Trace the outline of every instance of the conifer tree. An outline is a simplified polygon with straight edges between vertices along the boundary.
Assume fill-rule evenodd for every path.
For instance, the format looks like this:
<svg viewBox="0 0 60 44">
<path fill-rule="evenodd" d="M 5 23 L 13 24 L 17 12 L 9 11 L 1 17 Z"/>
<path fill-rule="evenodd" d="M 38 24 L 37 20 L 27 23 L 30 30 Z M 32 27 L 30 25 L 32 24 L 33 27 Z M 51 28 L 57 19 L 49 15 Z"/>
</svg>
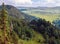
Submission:
<svg viewBox="0 0 60 44">
<path fill-rule="evenodd" d="M 7 33 L 9 29 L 8 20 L 8 13 L 5 8 L 4 3 L 2 5 L 1 16 L 1 20 L 2 28 L 1 28 L 4 32 L 4 44 L 6 44 L 7 40 L 8 40 L 7 37 Z"/>
</svg>

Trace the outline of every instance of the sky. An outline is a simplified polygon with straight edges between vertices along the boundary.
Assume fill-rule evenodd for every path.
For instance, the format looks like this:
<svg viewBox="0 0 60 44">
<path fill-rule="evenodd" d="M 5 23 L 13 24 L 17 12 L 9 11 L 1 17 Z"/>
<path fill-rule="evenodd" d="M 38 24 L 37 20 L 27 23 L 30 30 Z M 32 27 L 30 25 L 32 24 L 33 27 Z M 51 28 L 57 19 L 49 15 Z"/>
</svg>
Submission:
<svg viewBox="0 0 60 44">
<path fill-rule="evenodd" d="M 4 3 L 3 2 L 8 5 L 19 6 L 17 7 L 21 6 L 20 7 L 22 6 L 27 7 L 41 7 L 39 6 L 44 7 L 49 7 L 60 6 L 60 0 L 0 0 L 0 4 Z"/>
</svg>

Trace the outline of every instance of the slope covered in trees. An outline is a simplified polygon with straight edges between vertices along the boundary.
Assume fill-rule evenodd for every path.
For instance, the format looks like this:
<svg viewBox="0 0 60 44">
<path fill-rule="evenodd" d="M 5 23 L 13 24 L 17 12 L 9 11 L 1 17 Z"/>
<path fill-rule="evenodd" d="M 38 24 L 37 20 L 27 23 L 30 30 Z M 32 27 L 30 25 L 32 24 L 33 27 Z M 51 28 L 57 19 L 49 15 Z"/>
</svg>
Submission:
<svg viewBox="0 0 60 44">
<path fill-rule="evenodd" d="M 54 26 L 49 22 L 44 20 L 44 19 L 33 20 L 30 22 L 25 22 L 24 20 L 20 20 L 20 21 L 14 18 L 15 20 L 12 19 L 14 27 L 14 29 L 13 30 L 18 34 L 19 38 L 23 40 L 22 42 L 24 42 L 22 43 L 26 42 L 26 44 L 30 43 L 31 44 L 33 44 L 35 42 L 37 43 L 35 44 L 40 44 L 38 43 L 43 44 L 60 44 L 60 30 Z M 32 41 L 32 43 L 31 43 L 30 42 Z M 28 41 L 29 41 L 29 42 L 28 42 Z"/>
<path fill-rule="evenodd" d="M 26 19 L 21 19 L 14 17 L 16 16 L 12 17 L 14 16 L 9 16 L 8 13 L 10 11 L 7 12 L 4 6 L 4 3 L 3 6 L 1 7 L 3 7 L 1 12 L 0 13 L 1 13 L 0 16 L 0 44 L 60 44 L 60 30 L 51 24 L 50 22 L 43 19 L 36 19 L 38 20 L 35 19 L 30 22 L 26 22 Z"/>
<path fill-rule="evenodd" d="M 42 34 L 46 41 L 44 42 L 47 44 L 60 44 L 60 29 L 59 29 L 52 25 L 49 21 L 45 21 L 44 19 L 40 19 L 36 20 L 38 21 L 34 20 L 30 22 L 30 27 L 34 29 L 36 31 Z"/>
</svg>

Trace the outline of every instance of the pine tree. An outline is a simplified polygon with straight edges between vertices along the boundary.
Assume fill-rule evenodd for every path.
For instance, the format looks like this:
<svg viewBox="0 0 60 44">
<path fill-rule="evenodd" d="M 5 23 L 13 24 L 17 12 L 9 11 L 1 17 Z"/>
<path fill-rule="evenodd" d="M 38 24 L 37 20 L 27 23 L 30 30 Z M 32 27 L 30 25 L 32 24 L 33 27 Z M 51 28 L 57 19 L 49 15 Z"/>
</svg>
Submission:
<svg viewBox="0 0 60 44">
<path fill-rule="evenodd" d="M 5 8 L 4 3 L 2 5 L 1 16 L 1 26 L 2 26 L 1 28 L 4 32 L 4 44 L 6 44 L 6 43 L 8 39 L 7 38 L 7 33 L 9 30 L 8 18 L 8 13 Z"/>
</svg>

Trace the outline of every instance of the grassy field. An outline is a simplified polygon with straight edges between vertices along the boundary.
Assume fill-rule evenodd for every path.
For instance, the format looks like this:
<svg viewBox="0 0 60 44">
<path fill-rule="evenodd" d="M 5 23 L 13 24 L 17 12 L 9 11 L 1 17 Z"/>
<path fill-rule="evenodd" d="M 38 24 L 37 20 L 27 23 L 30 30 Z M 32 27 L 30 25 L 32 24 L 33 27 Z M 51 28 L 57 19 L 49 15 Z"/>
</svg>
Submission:
<svg viewBox="0 0 60 44">
<path fill-rule="evenodd" d="M 45 14 L 35 13 L 32 11 L 24 11 L 24 13 L 28 13 L 26 14 L 30 15 L 40 18 L 45 19 L 47 21 L 53 22 L 54 20 L 59 19 L 60 19 L 60 15 L 58 14 Z"/>
<path fill-rule="evenodd" d="M 35 14 L 30 14 L 30 15 L 40 18 L 45 19 L 47 21 L 53 22 L 55 20 L 59 18 L 59 16 L 57 15 L 43 15 L 39 14 L 41 15 Z"/>
</svg>

